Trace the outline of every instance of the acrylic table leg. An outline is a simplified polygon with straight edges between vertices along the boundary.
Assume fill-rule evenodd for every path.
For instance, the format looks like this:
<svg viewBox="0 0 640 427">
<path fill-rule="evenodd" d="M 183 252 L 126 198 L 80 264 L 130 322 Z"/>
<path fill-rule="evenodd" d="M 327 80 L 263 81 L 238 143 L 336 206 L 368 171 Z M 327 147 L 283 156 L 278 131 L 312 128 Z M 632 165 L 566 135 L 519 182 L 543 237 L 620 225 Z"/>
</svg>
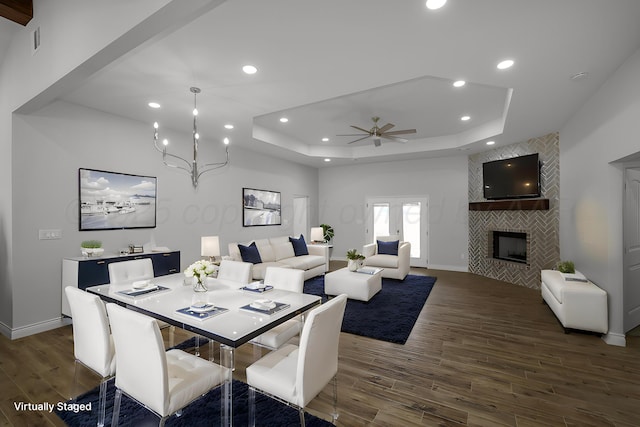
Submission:
<svg viewBox="0 0 640 427">
<path fill-rule="evenodd" d="M 229 368 L 227 374 L 227 378 L 223 386 L 223 390 L 221 402 L 222 426 L 231 426 L 233 422 L 233 399 L 232 378 L 234 366 L 234 348 L 223 344 L 220 344 L 220 355 L 221 365 L 227 368 Z"/>
</svg>

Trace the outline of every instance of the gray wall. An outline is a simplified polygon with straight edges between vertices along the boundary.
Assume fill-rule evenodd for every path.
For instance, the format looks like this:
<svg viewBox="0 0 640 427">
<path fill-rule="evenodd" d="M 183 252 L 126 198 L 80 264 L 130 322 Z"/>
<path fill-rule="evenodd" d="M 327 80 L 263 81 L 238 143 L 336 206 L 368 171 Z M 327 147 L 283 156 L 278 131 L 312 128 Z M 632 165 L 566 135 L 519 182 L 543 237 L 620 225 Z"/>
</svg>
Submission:
<svg viewBox="0 0 640 427">
<path fill-rule="evenodd" d="M 637 83 L 637 77 L 640 73 L 640 51 L 636 51 L 560 131 L 560 179 L 562 191 L 560 218 L 560 249 L 562 258 L 573 260 L 579 270 L 608 292 L 609 310 L 609 334 L 606 341 L 624 344 L 623 307 L 623 237 L 622 232 L 623 174 L 621 165 L 613 162 L 638 152 L 640 148 L 638 141 L 638 120 L 640 116 L 640 87 Z"/>
<path fill-rule="evenodd" d="M 115 252 L 131 243 L 146 244 L 153 237 L 158 245 L 181 251 L 183 268 L 200 257 L 200 237 L 204 235 L 220 235 L 221 249 L 225 254 L 228 242 L 262 237 L 291 234 L 293 221 L 293 196 L 307 195 L 312 203 L 310 223 L 317 223 L 318 170 L 231 146 L 231 165 L 203 175 L 198 188 L 193 190 L 189 176 L 185 172 L 165 167 L 162 163 L 161 154 L 153 150 L 150 125 L 133 121 L 64 102 L 55 102 L 33 115 L 14 117 L 13 174 L 13 251 L 15 274 L 13 286 L 14 298 L 14 331 L 60 317 L 61 283 L 61 261 L 63 257 L 80 256 L 80 241 L 94 238 L 102 241 L 106 252 Z M 158 177 L 158 212 L 156 229 L 134 230 L 78 231 L 78 171 L 80 167 L 153 176 Z M 242 187 L 249 187 L 280 191 L 282 196 L 283 225 L 268 227 L 242 227 Z M 205 141 L 200 142 L 202 160 L 221 159 L 222 148 L 213 148 Z M 38 240 L 38 229 L 62 229 L 62 240 Z M 170 134 L 171 141 L 185 142 L 183 155 L 189 155 L 190 134 Z"/>
<path fill-rule="evenodd" d="M 390 196 L 429 196 L 429 267 L 463 271 L 467 271 L 468 234 L 467 217 L 468 196 L 467 185 L 468 168 L 467 156 L 411 160 L 371 164 L 357 164 L 341 167 L 333 167 L 321 169 L 319 175 L 319 222 L 332 225 L 335 231 L 334 246 L 332 258 L 344 260 L 347 249 L 360 248 L 365 244 L 365 201 L 367 197 Z"/>
</svg>

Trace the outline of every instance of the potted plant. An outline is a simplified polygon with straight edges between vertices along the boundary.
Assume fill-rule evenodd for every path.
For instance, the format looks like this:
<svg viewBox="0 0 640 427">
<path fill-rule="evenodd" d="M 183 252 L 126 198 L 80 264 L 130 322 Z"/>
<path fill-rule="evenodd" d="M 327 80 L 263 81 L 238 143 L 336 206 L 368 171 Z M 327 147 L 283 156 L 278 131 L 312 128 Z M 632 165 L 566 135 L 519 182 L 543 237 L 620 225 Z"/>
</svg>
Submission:
<svg viewBox="0 0 640 427">
<path fill-rule="evenodd" d="M 557 270 L 563 273 L 571 274 L 575 274 L 575 267 L 574 262 L 570 261 L 560 261 L 557 266 Z"/>
<path fill-rule="evenodd" d="M 357 269 L 362 267 L 363 261 L 366 257 L 358 253 L 356 249 L 352 249 L 348 251 L 347 252 L 346 256 L 348 260 L 348 269 L 351 271 L 356 271 Z"/>
<path fill-rule="evenodd" d="M 104 249 L 102 247 L 102 242 L 98 240 L 88 240 L 81 242 L 81 252 L 83 256 L 88 257 L 96 257 L 100 256 L 104 253 Z"/>
<path fill-rule="evenodd" d="M 322 227 L 323 231 L 324 239 L 327 243 L 334 237 L 334 230 L 330 225 L 326 224 L 321 224 L 320 227 Z"/>
</svg>

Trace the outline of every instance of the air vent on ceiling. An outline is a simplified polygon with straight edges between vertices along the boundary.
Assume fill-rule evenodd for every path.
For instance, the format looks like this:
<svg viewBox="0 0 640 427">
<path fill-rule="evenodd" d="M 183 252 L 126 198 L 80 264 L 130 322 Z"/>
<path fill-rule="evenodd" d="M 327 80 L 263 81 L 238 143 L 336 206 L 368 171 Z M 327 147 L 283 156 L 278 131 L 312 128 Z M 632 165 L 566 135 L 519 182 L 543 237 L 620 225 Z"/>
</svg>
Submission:
<svg viewBox="0 0 640 427">
<path fill-rule="evenodd" d="M 40 46 L 41 41 L 40 32 L 40 27 L 37 27 L 32 33 L 32 53 L 35 54 L 38 50 Z"/>
</svg>

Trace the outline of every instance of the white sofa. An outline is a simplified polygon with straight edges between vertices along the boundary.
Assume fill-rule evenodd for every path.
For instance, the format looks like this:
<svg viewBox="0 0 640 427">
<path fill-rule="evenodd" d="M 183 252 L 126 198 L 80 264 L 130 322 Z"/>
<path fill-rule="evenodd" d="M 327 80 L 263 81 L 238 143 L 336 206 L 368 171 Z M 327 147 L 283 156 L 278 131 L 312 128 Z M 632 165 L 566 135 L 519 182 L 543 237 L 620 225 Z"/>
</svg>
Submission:
<svg viewBox="0 0 640 427">
<path fill-rule="evenodd" d="M 304 271 L 304 280 L 323 274 L 327 271 L 326 258 L 325 252 L 328 248 L 320 246 L 307 246 L 308 255 L 295 256 L 293 245 L 289 240 L 289 236 L 282 236 L 265 239 L 260 239 L 240 244 L 248 246 L 255 241 L 262 263 L 254 263 L 252 267 L 252 276 L 253 280 L 260 280 L 264 279 L 267 267 L 280 267 L 300 269 Z M 237 242 L 233 242 L 228 244 L 229 255 L 233 260 L 243 261 Z"/>
<path fill-rule="evenodd" d="M 393 236 L 380 236 L 376 239 L 385 242 L 399 241 L 398 251 L 398 255 L 378 254 L 378 247 L 377 243 L 373 243 L 364 245 L 362 255 L 365 255 L 364 265 L 374 267 L 383 268 L 382 277 L 403 280 L 409 272 L 410 266 L 410 257 L 411 243 L 400 240 L 398 235 Z"/>
<path fill-rule="evenodd" d="M 607 333 L 608 327 L 607 293 L 591 282 L 567 281 L 561 272 L 554 270 L 541 270 L 541 291 L 543 299 L 552 310 L 567 333 L 571 329 L 575 329 L 603 333 Z"/>
</svg>

